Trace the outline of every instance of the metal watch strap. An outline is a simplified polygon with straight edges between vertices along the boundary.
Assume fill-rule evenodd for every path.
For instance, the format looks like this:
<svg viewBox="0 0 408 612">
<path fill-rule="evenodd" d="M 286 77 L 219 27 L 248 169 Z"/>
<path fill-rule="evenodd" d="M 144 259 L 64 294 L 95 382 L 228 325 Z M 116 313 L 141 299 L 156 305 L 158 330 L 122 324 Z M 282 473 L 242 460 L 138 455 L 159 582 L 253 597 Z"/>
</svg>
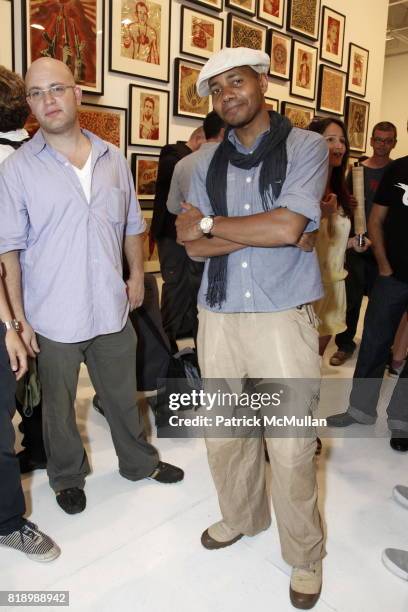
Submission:
<svg viewBox="0 0 408 612">
<path fill-rule="evenodd" d="M 19 330 L 20 332 L 20 326 L 19 322 L 15 319 L 11 319 L 13 320 L 2 321 L 6 329 L 6 331 L 13 329 L 18 332 Z"/>
</svg>

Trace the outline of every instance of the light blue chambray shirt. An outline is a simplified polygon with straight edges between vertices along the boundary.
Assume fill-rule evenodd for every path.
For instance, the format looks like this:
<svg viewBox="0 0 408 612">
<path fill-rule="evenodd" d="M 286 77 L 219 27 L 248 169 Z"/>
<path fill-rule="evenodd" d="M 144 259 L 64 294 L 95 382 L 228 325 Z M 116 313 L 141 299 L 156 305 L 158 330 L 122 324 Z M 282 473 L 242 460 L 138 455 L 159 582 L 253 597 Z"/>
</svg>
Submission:
<svg viewBox="0 0 408 612">
<path fill-rule="evenodd" d="M 134 191 L 132 176 L 125 158 L 117 148 L 84 129 L 83 133 L 92 141 L 92 179 L 90 204 L 87 200 L 75 171 L 65 157 L 46 144 L 42 133 L 39 129 L 33 139 L 19 149 L 0 165 L 0 254 L 19 249 L 22 274 L 23 299 L 26 317 L 36 332 L 55 341 L 67 343 L 83 341 L 97 336 L 120 331 L 126 323 L 129 307 L 125 284 L 122 278 L 122 248 L 124 236 L 143 233 L 145 226 Z"/>
<path fill-rule="evenodd" d="M 319 299 L 323 294 L 319 265 L 315 251 L 306 253 L 294 246 L 272 247 L 248 247 L 229 254 L 227 274 L 227 297 L 220 307 L 210 308 L 206 301 L 209 259 L 207 259 L 197 302 L 201 307 L 219 312 L 270 312 L 284 310 Z M 280 195 L 273 204 L 273 208 L 285 208 L 303 215 L 309 220 L 306 231 L 312 231 L 318 228 L 320 219 L 320 202 L 326 186 L 328 170 L 328 147 L 321 135 L 293 127 L 287 139 L 287 156 L 288 160 L 286 176 Z M 229 216 L 245 216 L 264 212 L 258 186 L 261 165 L 247 170 L 235 167 L 229 164 L 227 180 L 227 203 Z M 198 207 L 204 215 L 214 214 L 206 190 L 206 173 L 215 150 L 210 150 L 199 157 L 192 176 L 188 201 Z M 231 129 L 228 137 L 240 153 L 249 154 L 250 150 L 245 148 Z M 264 134 L 260 134 L 251 151 L 255 149 Z"/>
</svg>

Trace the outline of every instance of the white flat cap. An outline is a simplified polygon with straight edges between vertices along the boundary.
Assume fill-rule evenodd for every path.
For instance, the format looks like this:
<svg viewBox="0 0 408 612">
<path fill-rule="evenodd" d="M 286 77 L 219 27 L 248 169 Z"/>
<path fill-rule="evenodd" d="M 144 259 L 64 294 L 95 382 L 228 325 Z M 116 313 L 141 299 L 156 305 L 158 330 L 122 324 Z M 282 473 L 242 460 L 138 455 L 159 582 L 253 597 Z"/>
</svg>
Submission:
<svg viewBox="0 0 408 612">
<path fill-rule="evenodd" d="M 243 47 L 237 47 L 235 48 L 225 48 L 214 54 L 206 63 L 201 70 L 196 85 L 198 94 L 202 97 L 208 96 L 210 92 L 208 82 L 211 78 L 236 67 L 249 66 L 258 73 L 267 73 L 270 65 L 270 59 L 268 55 L 261 51 Z"/>
</svg>

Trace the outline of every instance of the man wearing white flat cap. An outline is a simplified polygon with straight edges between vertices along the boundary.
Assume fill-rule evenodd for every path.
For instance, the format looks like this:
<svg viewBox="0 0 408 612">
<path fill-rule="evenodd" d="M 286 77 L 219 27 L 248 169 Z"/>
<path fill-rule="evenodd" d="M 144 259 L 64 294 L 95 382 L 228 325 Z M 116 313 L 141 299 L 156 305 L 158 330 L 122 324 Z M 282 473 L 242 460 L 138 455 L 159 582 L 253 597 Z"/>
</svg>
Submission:
<svg viewBox="0 0 408 612">
<path fill-rule="evenodd" d="M 316 253 L 296 247 L 302 234 L 318 228 L 321 202 L 327 178 L 327 145 L 319 135 L 292 127 L 287 119 L 266 109 L 264 101 L 270 59 L 266 53 L 246 48 L 231 48 L 213 55 L 202 69 L 197 82 L 198 93 L 202 96 L 211 95 L 214 109 L 229 127 L 221 145 L 201 157 L 192 177 L 189 199 L 177 220 L 178 240 L 184 243 L 190 256 L 207 258 L 198 300 L 199 310 L 198 350 L 200 366 L 206 385 L 221 377 L 238 382 L 249 378 L 255 385 L 267 379 L 300 379 L 319 382 L 320 374 L 316 323 L 311 303 L 323 295 Z M 272 494 L 283 558 L 293 567 L 290 589 L 291 604 L 300 609 L 311 609 L 319 598 L 322 581 L 321 561 L 324 555 L 324 539 L 317 503 L 317 489 L 314 456 L 316 445 L 316 435 L 281 437 L 276 433 L 266 439 L 272 471 Z M 270 515 L 265 484 L 265 463 L 262 436 L 218 437 L 206 430 L 209 464 L 218 494 L 222 519 L 205 530 L 201 540 L 204 548 L 215 549 L 231 545 L 244 536 L 253 536 L 270 526 Z M 310 417 L 316 394 L 316 384 L 305 385 L 311 392 L 301 397 L 301 416 Z"/>
</svg>

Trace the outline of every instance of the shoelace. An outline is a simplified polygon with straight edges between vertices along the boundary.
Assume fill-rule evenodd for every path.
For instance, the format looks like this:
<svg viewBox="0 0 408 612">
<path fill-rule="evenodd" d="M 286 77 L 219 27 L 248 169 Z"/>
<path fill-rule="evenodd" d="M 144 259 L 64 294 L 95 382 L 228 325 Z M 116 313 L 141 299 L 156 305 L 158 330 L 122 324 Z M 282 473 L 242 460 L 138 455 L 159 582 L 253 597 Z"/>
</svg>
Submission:
<svg viewBox="0 0 408 612">
<path fill-rule="evenodd" d="M 20 534 L 21 544 L 24 545 L 24 537 L 26 537 L 32 540 L 32 542 L 35 542 L 40 540 L 40 536 L 34 531 L 37 527 L 33 523 L 29 522 L 27 522 L 20 530 Z"/>
</svg>

